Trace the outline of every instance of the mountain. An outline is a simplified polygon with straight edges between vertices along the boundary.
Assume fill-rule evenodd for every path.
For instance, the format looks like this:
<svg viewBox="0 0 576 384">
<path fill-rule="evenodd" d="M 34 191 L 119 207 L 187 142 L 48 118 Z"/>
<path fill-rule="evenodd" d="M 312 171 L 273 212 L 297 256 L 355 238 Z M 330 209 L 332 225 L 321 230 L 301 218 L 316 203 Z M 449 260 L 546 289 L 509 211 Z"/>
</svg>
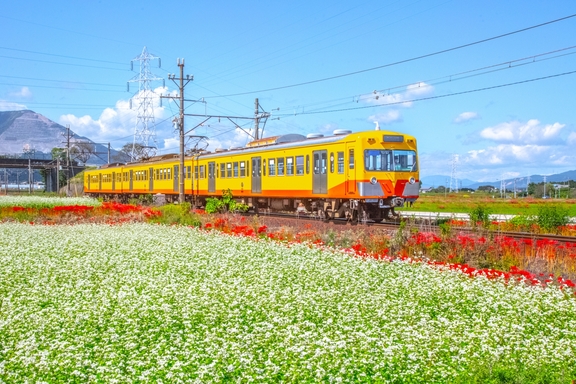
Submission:
<svg viewBox="0 0 576 384">
<path fill-rule="evenodd" d="M 18 155 L 23 153 L 26 149 L 33 150 L 36 157 L 41 157 L 39 153 L 50 155 L 53 148 L 64 148 L 66 145 L 66 127 L 56 123 L 47 118 L 42 115 L 30 110 L 21 110 L 19 111 L 0 111 L 0 155 Z M 71 142 L 80 142 L 89 143 L 94 145 L 96 154 L 91 156 L 87 163 L 90 164 L 103 164 L 107 162 L 107 157 L 108 147 L 94 142 L 86 137 L 80 136 L 70 131 L 71 138 Z M 117 151 L 111 149 L 111 156 L 117 155 Z"/>
</svg>

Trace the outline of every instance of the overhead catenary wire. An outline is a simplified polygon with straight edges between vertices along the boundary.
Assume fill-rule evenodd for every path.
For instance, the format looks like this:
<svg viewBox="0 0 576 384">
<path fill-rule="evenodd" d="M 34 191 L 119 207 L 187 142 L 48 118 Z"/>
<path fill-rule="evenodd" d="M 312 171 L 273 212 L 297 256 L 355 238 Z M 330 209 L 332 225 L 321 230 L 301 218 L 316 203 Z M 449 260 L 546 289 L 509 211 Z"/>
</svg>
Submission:
<svg viewBox="0 0 576 384">
<path fill-rule="evenodd" d="M 576 17 L 576 14 L 572 14 L 567 16 L 546 22 L 513 31 L 453 47 L 418 56 L 389 63 L 378 66 L 337 75 L 293 84 L 258 90 L 237 93 L 219 96 L 206 96 L 205 99 L 212 98 L 237 96 L 278 90 L 308 85 L 355 75 L 402 64 L 430 57 L 480 44 L 498 39 L 527 31 Z"/>
<path fill-rule="evenodd" d="M 480 88 L 447 94 L 412 99 L 386 103 L 377 104 L 332 110 L 328 110 L 310 111 L 298 113 L 299 112 L 294 113 L 277 115 L 276 116 L 282 117 L 298 115 L 304 115 L 339 112 L 364 109 L 377 107 L 403 104 L 408 103 L 442 98 L 466 94 L 484 91 L 494 89 L 517 85 L 537 81 L 563 76 L 575 74 L 576 70 L 567 72 L 541 77 L 493 86 Z"/>
<path fill-rule="evenodd" d="M 463 71 L 431 79 L 421 80 L 383 88 L 365 94 L 357 95 L 350 95 L 330 100 L 294 106 L 283 107 L 283 109 L 308 108 L 322 104 L 334 103 L 340 101 L 347 100 L 343 102 L 324 107 L 327 108 L 348 104 L 352 97 L 356 102 L 369 100 L 375 97 L 374 92 L 390 95 L 393 90 L 405 90 L 407 87 L 417 85 L 422 88 L 425 88 L 441 84 L 449 83 L 473 77 L 500 71 L 512 69 L 522 66 L 529 65 L 569 55 L 576 54 L 576 51 L 556 55 L 551 57 L 543 58 L 542 57 L 576 48 L 576 45 L 543 53 L 529 56 L 518 59 L 510 60 L 470 70 Z"/>
</svg>

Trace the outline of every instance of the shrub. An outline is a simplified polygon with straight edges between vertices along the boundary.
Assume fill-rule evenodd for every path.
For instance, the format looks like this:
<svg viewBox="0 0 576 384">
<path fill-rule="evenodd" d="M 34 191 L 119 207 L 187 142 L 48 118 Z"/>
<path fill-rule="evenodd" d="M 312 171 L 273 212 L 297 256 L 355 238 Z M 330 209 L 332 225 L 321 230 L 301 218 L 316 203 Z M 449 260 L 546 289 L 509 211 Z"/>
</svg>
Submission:
<svg viewBox="0 0 576 384">
<path fill-rule="evenodd" d="M 570 219 L 567 209 L 557 205 L 551 205 L 545 204 L 538 207 L 537 223 L 543 230 L 551 232 L 557 232 L 559 227 L 567 225 L 569 223 Z"/>
<path fill-rule="evenodd" d="M 472 209 L 469 213 L 470 221 L 472 226 L 475 227 L 480 223 L 482 227 L 486 228 L 490 223 L 490 216 L 491 212 L 489 208 L 483 205 L 478 205 Z"/>
<path fill-rule="evenodd" d="M 199 227 L 202 225 L 200 220 L 197 215 L 191 212 L 191 208 L 190 203 L 185 202 L 181 204 L 175 205 L 171 205 L 171 204 L 160 207 L 159 209 L 163 214 L 152 219 L 151 222 L 166 224 L 178 224 L 182 225 Z"/>
<path fill-rule="evenodd" d="M 244 212 L 248 210 L 248 205 L 241 203 L 235 202 L 234 198 L 230 189 L 226 190 L 228 191 L 223 191 L 222 199 L 208 197 L 206 200 L 206 204 L 205 209 L 207 213 L 214 213 L 237 212 Z"/>
<path fill-rule="evenodd" d="M 516 230 L 528 232 L 530 231 L 533 225 L 537 223 L 537 219 L 535 216 L 529 215 L 518 215 L 514 217 L 508 222 L 511 224 L 515 227 Z"/>
</svg>

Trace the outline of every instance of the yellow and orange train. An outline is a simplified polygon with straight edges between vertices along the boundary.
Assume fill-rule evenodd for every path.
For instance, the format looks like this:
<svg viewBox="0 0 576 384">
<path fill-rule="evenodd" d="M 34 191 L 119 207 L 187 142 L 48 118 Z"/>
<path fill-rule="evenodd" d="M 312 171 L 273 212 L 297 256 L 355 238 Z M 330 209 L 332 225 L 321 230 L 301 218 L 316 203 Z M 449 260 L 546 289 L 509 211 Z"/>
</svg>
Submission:
<svg viewBox="0 0 576 384">
<path fill-rule="evenodd" d="M 223 191 L 230 190 L 237 201 L 247 204 L 254 209 L 268 209 L 286 211 L 304 207 L 308 211 L 314 211 L 327 218 L 348 217 L 381 221 L 394 213 L 394 208 L 416 200 L 419 195 L 419 179 L 417 146 L 415 137 L 400 133 L 380 130 L 357 132 L 337 130 L 331 136 L 290 134 L 257 140 L 250 143 L 245 147 L 201 153 L 185 157 L 184 190 L 186 199 L 201 207 L 208 197 L 220 197 Z M 96 197 L 125 200 L 143 195 L 163 194 L 168 202 L 177 201 L 179 194 L 180 160 L 178 155 L 163 155 L 145 161 L 123 164 L 109 164 L 84 173 L 84 193 Z"/>
</svg>

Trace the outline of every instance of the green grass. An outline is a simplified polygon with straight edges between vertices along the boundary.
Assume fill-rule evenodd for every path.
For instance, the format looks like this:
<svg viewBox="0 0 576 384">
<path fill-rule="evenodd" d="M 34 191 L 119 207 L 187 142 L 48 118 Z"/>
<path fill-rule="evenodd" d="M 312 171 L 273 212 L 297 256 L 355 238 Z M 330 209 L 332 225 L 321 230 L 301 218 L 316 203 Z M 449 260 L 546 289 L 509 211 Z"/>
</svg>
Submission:
<svg viewBox="0 0 576 384">
<path fill-rule="evenodd" d="M 512 198 L 504 199 L 496 198 L 492 198 L 492 194 L 478 193 L 460 193 L 446 195 L 422 194 L 412 207 L 404 207 L 396 210 L 403 212 L 417 211 L 434 212 L 469 213 L 478 206 L 486 207 L 492 214 L 527 215 L 537 215 L 541 206 L 546 205 L 555 205 L 567 210 L 569 216 L 576 216 L 576 200 L 556 199 Z"/>
</svg>

